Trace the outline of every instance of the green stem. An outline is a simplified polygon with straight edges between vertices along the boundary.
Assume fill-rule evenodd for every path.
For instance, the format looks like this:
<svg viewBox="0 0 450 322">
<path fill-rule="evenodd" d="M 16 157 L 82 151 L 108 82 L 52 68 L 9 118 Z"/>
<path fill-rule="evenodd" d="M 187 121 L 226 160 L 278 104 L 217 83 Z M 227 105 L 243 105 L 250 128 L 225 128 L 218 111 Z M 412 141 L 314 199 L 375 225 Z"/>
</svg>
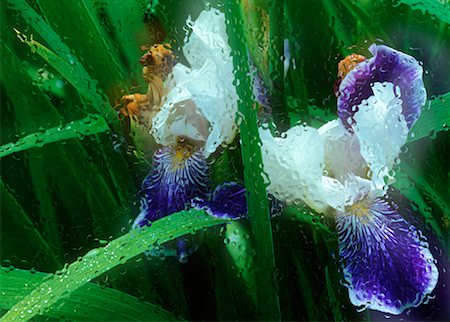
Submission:
<svg viewBox="0 0 450 322">
<path fill-rule="evenodd" d="M 42 313 L 62 298 L 67 296 L 93 279 L 121 264 L 125 264 L 130 259 L 154 247 L 187 234 L 193 234 L 199 230 L 226 223 L 228 221 L 207 215 L 202 211 L 192 210 L 179 212 L 156 221 L 150 227 L 146 227 L 139 230 L 133 230 L 122 236 L 112 241 L 106 247 L 92 249 L 85 256 L 53 275 L 35 289 L 6 313 L 0 321 L 28 320 L 38 314 Z"/>
<path fill-rule="evenodd" d="M 255 266 L 257 310 L 257 318 L 261 320 L 280 320 L 280 310 L 278 292 L 274 284 L 273 276 L 275 271 L 275 262 L 271 223 L 265 184 L 261 174 L 262 170 L 261 142 L 258 135 L 257 118 L 257 111 L 252 102 L 252 97 L 247 58 L 241 15 L 238 3 L 229 1 L 227 10 L 229 25 L 228 33 L 233 51 L 233 59 L 236 72 L 235 77 L 240 80 L 236 87 L 239 95 L 239 112 L 242 117 L 240 128 L 241 147 L 244 169 L 244 179 L 246 184 L 248 209 L 251 223 L 253 242 L 255 250 Z"/>
</svg>

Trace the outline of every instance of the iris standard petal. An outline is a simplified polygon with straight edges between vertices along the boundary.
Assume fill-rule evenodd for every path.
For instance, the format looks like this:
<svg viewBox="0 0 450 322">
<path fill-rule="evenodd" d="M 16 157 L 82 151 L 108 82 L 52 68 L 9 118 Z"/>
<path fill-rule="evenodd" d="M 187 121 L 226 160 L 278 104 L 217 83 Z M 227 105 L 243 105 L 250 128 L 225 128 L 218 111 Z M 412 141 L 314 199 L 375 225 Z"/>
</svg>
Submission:
<svg viewBox="0 0 450 322">
<path fill-rule="evenodd" d="M 152 132 L 157 142 L 163 145 L 173 144 L 177 135 L 183 135 L 198 141 L 203 141 L 203 153 L 207 157 L 221 145 L 232 143 L 237 129 L 236 121 L 237 107 L 237 95 L 234 83 L 233 65 L 231 55 L 231 48 L 229 47 L 224 14 L 214 8 L 206 11 L 202 11 L 195 22 L 187 21 L 192 30 L 189 39 L 183 47 L 184 54 L 191 67 L 178 63 L 173 69 L 173 85 L 161 110 L 153 119 Z M 174 121 L 178 121 L 175 126 Z"/>
<path fill-rule="evenodd" d="M 323 143 L 321 138 L 317 130 L 311 127 L 303 126 L 294 126 L 280 137 L 273 137 L 269 130 L 260 128 L 259 132 L 262 143 L 262 155 L 264 170 L 268 177 L 268 192 L 272 194 L 277 198 L 287 203 L 302 201 L 318 212 L 323 212 L 328 208 L 328 204 L 323 197 L 322 181 L 324 156 Z"/>
<path fill-rule="evenodd" d="M 202 209 L 212 216 L 220 218 L 235 219 L 247 216 L 247 207 L 245 195 L 245 187 L 237 183 L 231 182 L 222 184 L 216 187 L 213 192 L 210 199 L 195 198 L 192 203 L 193 207 L 198 209 Z"/>
<path fill-rule="evenodd" d="M 398 87 L 394 87 L 392 83 L 384 82 L 386 83 L 375 83 L 371 86 L 373 95 L 369 97 L 358 106 L 358 111 L 353 115 L 354 123 L 352 126 L 355 134 L 358 138 L 360 149 L 360 153 L 366 161 L 371 171 L 371 178 L 378 188 L 382 189 L 384 185 L 392 183 L 393 179 L 392 173 L 390 173 L 395 160 L 398 156 L 402 147 L 406 141 L 408 133 L 408 127 L 401 109 L 401 99 Z"/>
<path fill-rule="evenodd" d="M 399 87 L 402 99 L 402 111 L 409 129 L 412 127 L 419 116 L 421 108 L 426 103 L 426 91 L 422 80 L 423 69 L 417 60 L 413 57 L 383 45 L 372 44 L 368 50 L 375 56 L 360 63 L 351 71 L 347 75 L 342 81 L 339 87 L 337 107 L 338 105 L 338 114 L 345 126 L 350 127 L 352 122 L 351 119 L 358 110 L 359 105 L 373 95 L 372 88 L 374 83 L 391 82 L 395 87 Z"/>
<path fill-rule="evenodd" d="M 358 137 L 346 130 L 339 118 L 327 123 L 319 128 L 318 131 L 323 141 L 324 147 L 325 170 L 327 171 L 327 176 L 343 181 L 344 177 L 350 173 L 363 178 L 367 177 L 368 168 L 366 162 L 360 153 L 360 145 L 358 139 Z"/>
<path fill-rule="evenodd" d="M 179 147 L 164 147 L 154 153 L 154 168 L 151 173 L 143 180 L 142 189 L 141 213 L 135 220 L 133 227 L 138 227 L 147 225 L 156 220 L 186 208 L 194 197 L 204 198 L 208 190 L 209 178 L 208 165 L 203 155 L 200 151 L 194 151 L 183 149 Z"/>
<path fill-rule="evenodd" d="M 349 295 L 352 304 L 379 311 L 392 314 L 399 314 L 409 307 L 416 307 L 423 303 L 436 286 L 439 274 L 433 257 L 421 232 L 402 218 L 396 209 L 396 206 L 384 199 L 377 198 L 375 199 L 364 199 L 347 208 L 345 212 L 337 212 L 336 220 L 339 239 L 339 253 L 343 261 L 345 278 L 348 283 Z"/>
</svg>

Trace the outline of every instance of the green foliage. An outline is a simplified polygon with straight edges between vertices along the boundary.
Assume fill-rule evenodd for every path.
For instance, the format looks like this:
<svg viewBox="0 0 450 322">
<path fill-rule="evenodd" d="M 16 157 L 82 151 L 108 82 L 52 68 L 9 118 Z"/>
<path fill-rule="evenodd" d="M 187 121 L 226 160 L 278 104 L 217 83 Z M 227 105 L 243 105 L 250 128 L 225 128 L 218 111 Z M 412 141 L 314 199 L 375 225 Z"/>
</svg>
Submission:
<svg viewBox="0 0 450 322">
<path fill-rule="evenodd" d="M 74 138 L 82 138 L 88 135 L 92 135 L 108 131 L 109 129 L 104 119 L 98 115 L 92 115 L 80 120 L 71 122 L 65 126 L 47 129 L 43 132 L 30 134 L 14 143 L 9 143 L 0 147 L 0 158 L 13 153 L 36 147 L 41 147 L 46 144 Z"/>
<path fill-rule="evenodd" d="M 48 278 L 20 301 L 14 305 L 8 313 L 2 317 L 2 321 L 10 321 L 18 319 L 29 319 L 38 314 L 43 314 L 52 305 L 81 287 L 96 277 L 118 265 L 126 263 L 130 259 L 142 253 L 186 234 L 193 234 L 197 231 L 212 226 L 226 223 L 228 221 L 215 218 L 205 214 L 201 211 L 182 211 L 154 222 L 151 227 L 145 227 L 140 230 L 133 230 L 109 243 L 105 247 L 93 249 L 81 258 Z M 157 317 L 157 319 L 170 317 L 166 315 Z"/>
<path fill-rule="evenodd" d="M 354 1 L 346 0 L 264 1 L 209 1 L 227 14 L 239 95 L 240 138 L 211 165 L 214 185 L 227 181 L 244 181 L 248 191 L 250 220 L 228 223 L 195 211 L 178 213 L 160 220 L 140 232 L 130 230 L 130 220 L 138 216 L 139 186 L 147 171 L 126 144 L 114 105 L 124 93 L 145 91 L 139 60 L 142 45 L 169 41 L 181 62 L 186 16 L 195 18 L 204 6 L 204 1 L 91 0 L 71 1 L 35 0 L 7 0 L 0 13 L 1 87 L 0 154 L 2 169 L 0 185 L 2 222 L 0 236 L 2 266 L 8 267 L 0 272 L 0 308 L 6 320 L 17 318 L 87 320 L 208 320 L 368 320 L 371 316 L 358 313 L 349 301 L 336 258 L 337 242 L 332 221 L 311 213 L 307 208 L 287 207 L 280 217 L 270 220 L 261 164 L 260 142 L 257 131 L 257 110 L 251 93 L 246 60 L 249 51 L 266 84 L 274 91 L 278 130 L 302 121 L 317 127 L 336 117 L 336 102 L 333 93 L 337 62 L 346 54 L 355 52 L 367 55 L 367 46 L 380 40 L 423 61 L 425 72 L 424 78 L 429 98 L 420 118 L 412 130 L 397 167 L 395 188 L 401 192 L 417 216 L 418 224 L 440 257 L 438 263 L 443 263 L 450 248 L 448 138 L 450 87 L 448 75 L 450 42 L 448 1 Z M 173 258 L 148 258 L 140 254 L 158 245 L 195 232 L 199 248 L 182 266 Z M 284 39 L 289 39 L 291 61 L 285 77 L 283 69 Z M 442 303 L 429 316 L 439 320 Z"/>
</svg>

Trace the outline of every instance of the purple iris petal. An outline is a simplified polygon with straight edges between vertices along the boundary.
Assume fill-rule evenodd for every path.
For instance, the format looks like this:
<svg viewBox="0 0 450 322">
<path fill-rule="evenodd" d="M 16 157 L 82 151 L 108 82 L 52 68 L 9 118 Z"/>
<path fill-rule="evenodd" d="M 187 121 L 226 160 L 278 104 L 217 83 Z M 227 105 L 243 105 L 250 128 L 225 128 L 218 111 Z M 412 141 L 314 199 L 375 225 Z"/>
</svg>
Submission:
<svg viewBox="0 0 450 322">
<path fill-rule="evenodd" d="M 243 217 L 247 215 L 247 206 L 245 196 L 245 189 L 242 185 L 232 182 L 222 184 L 216 187 L 213 192 L 210 200 L 203 198 L 197 198 L 191 203 L 195 208 L 204 210 L 211 215 L 220 218 L 235 219 Z"/>
<path fill-rule="evenodd" d="M 382 199 L 378 198 L 373 201 L 352 206 L 354 211 L 338 212 L 336 218 L 339 241 L 340 255 L 343 261 L 345 278 L 348 283 L 350 301 L 357 306 L 361 306 L 387 313 L 399 314 L 407 308 L 419 306 L 436 285 L 438 277 L 438 271 L 428 247 L 421 232 L 401 217 L 393 205 Z"/>
<path fill-rule="evenodd" d="M 400 98 L 402 101 L 402 112 L 405 117 L 408 127 L 411 128 L 419 116 L 421 108 L 426 103 L 426 92 L 424 86 L 422 77 L 423 71 L 422 66 L 413 57 L 383 45 L 372 44 L 368 50 L 375 56 L 360 63 L 351 71 L 346 76 L 340 85 L 337 105 L 339 117 L 347 128 L 351 126 L 352 121 L 349 121 L 357 111 L 360 104 L 374 94 L 373 93 L 371 87 L 375 82 L 389 82 L 400 88 Z"/>
<path fill-rule="evenodd" d="M 154 153 L 154 170 L 144 180 L 142 186 L 143 197 L 141 200 L 141 213 L 136 219 L 134 223 L 134 227 L 147 225 L 156 220 L 184 209 L 194 197 L 205 197 L 208 190 L 209 176 L 208 165 L 203 155 L 200 151 L 194 152 L 189 156 L 181 159 L 174 148 L 170 147 L 164 147 Z"/>
</svg>

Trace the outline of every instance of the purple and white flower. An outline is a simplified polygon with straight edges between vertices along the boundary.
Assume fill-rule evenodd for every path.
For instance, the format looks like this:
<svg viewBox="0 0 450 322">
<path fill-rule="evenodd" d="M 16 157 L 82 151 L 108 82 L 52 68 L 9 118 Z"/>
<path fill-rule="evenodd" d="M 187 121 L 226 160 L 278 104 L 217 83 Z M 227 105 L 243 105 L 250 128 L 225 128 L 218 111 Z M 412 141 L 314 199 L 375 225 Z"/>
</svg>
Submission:
<svg viewBox="0 0 450 322">
<path fill-rule="evenodd" d="M 187 23 L 192 32 L 183 48 L 183 52 L 191 67 L 179 63 L 175 65 L 172 72 L 171 89 L 162 108 L 153 119 L 152 132 L 156 142 L 164 146 L 153 154 L 153 169 L 142 183 L 141 212 L 133 224 L 133 229 L 149 225 L 154 221 L 179 211 L 193 208 L 205 210 L 210 215 L 221 218 L 234 219 L 247 215 L 247 207 L 245 197 L 245 188 L 237 183 L 224 183 L 211 190 L 209 166 L 206 160 L 220 146 L 231 142 L 234 138 L 237 128 L 235 121 L 237 110 L 237 96 L 234 84 L 233 67 L 226 29 L 224 14 L 215 9 L 202 11 L 194 23 L 189 18 Z M 176 255 L 182 262 L 194 249 L 190 239 L 180 238 L 175 241 L 175 245 L 163 245 L 161 252 L 166 255 Z M 151 256 L 159 253 L 151 250 Z"/>
<path fill-rule="evenodd" d="M 408 308 L 417 306 L 423 303 L 436 286 L 439 274 L 435 261 L 421 232 L 401 217 L 394 201 L 389 199 L 387 192 L 388 186 L 394 182 L 393 166 L 398 162 L 398 157 L 410 129 L 419 116 L 421 107 L 426 103 L 426 94 L 422 78 L 423 71 L 421 65 L 412 57 L 383 45 L 373 45 L 368 49 L 375 56 L 358 64 L 341 82 L 338 92 L 338 118 L 317 129 L 307 126 L 299 125 L 290 129 L 280 137 L 273 137 L 268 129 L 260 129 L 264 167 L 269 179 L 268 191 L 287 203 L 303 202 L 319 213 L 335 215 L 339 244 L 339 253 L 343 261 L 344 276 L 348 284 L 350 301 L 355 305 L 393 314 L 399 314 Z"/>
</svg>

